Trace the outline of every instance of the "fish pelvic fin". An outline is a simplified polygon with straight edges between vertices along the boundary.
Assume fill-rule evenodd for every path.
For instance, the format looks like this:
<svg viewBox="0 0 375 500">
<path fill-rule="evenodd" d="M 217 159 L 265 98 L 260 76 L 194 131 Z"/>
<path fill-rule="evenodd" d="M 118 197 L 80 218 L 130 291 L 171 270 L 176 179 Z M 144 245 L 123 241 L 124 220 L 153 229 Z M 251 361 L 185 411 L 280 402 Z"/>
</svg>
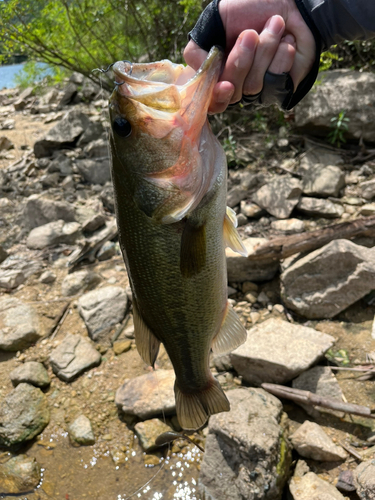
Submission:
<svg viewBox="0 0 375 500">
<path fill-rule="evenodd" d="M 190 278 L 200 272 L 206 264 L 206 227 L 204 224 L 200 226 L 191 223 L 187 217 L 181 239 L 180 258 L 180 270 L 183 277 Z"/>
<path fill-rule="evenodd" d="M 212 377 L 207 389 L 193 393 L 186 393 L 181 391 L 176 381 L 174 387 L 176 403 L 176 407 L 178 420 L 182 428 L 186 430 L 196 430 L 202 427 L 207 421 L 210 415 L 230 410 L 230 405 L 228 400 L 218 382 Z"/>
<path fill-rule="evenodd" d="M 212 345 L 212 350 L 215 355 L 227 354 L 235 349 L 245 342 L 247 337 L 247 332 L 245 328 L 242 324 L 238 316 L 230 304 L 228 302 L 221 328 L 213 340 Z"/>
<path fill-rule="evenodd" d="M 154 366 L 158 353 L 160 345 L 160 341 L 156 337 L 151 331 L 145 323 L 139 312 L 137 304 L 133 298 L 133 309 L 134 331 L 136 345 L 138 352 L 143 360 L 147 365 Z"/>
<path fill-rule="evenodd" d="M 224 242 L 226 246 L 231 248 L 235 252 L 236 252 L 245 257 L 248 257 L 248 252 L 242 241 L 240 236 L 236 228 L 237 224 L 237 220 L 234 221 L 234 211 L 227 206 L 227 211 L 224 217 L 223 233 L 224 235 Z"/>
</svg>

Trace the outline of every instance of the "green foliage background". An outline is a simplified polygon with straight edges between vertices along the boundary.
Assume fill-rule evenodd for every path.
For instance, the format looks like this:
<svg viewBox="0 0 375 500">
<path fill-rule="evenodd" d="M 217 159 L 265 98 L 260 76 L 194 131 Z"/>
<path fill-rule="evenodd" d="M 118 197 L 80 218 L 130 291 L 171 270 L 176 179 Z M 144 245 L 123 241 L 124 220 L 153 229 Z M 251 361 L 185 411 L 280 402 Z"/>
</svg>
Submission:
<svg viewBox="0 0 375 500">
<path fill-rule="evenodd" d="M 70 71 L 78 71 L 98 82 L 99 76 L 91 71 L 95 68 L 103 68 L 116 61 L 125 59 L 135 61 L 143 57 L 151 61 L 165 58 L 169 58 L 175 62 L 182 61 L 182 50 L 188 40 L 186 35 L 207 3 L 205 0 L 177 0 L 169 3 L 163 0 L 63 0 L 2 0 L 0 4 L 0 56 L 3 63 L 14 53 L 25 53 L 32 59 L 65 68 Z"/>
</svg>

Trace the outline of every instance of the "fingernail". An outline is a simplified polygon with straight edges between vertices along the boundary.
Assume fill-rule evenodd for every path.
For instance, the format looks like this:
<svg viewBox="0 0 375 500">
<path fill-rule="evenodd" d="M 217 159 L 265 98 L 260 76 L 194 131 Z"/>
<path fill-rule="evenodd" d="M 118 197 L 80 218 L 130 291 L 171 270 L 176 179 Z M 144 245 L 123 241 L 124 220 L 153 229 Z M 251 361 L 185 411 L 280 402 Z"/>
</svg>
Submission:
<svg viewBox="0 0 375 500">
<path fill-rule="evenodd" d="M 229 103 L 229 102 L 232 97 L 234 93 L 234 90 L 229 90 L 231 91 L 221 92 L 219 93 L 217 97 L 216 102 L 220 104 Z"/>
<path fill-rule="evenodd" d="M 281 16 L 272 16 L 267 22 L 264 28 L 274 35 L 278 35 L 284 28 L 284 23 L 280 17 Z"/>
</svg>

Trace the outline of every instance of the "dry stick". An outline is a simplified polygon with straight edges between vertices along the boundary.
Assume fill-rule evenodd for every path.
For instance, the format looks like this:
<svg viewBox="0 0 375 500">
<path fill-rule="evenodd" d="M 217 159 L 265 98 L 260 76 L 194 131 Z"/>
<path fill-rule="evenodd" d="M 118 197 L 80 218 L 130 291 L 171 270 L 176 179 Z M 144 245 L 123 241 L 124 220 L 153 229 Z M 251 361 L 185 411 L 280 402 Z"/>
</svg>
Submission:
<svg viewBox="0 0 375 500">
<path fill-rule="evenodd" d="M 64 307 L 61 314 L 60 318 L 56 326 L 51 335 L 50 340 L 53 340 L 59 331 L 69 312 L 70 308 L 69 309 L 70 303 L 69 301 Z"/>
<path fill-rule="evenodd" d="M 375 415 L 371 413 L 371 409 L 364 406 L 341 402 L 312 393 L 308 391 L 301 390 L 275 384 L 263 383 L 261 387 L 272 394 L 282 398 L 289 399 L 299 403 L 316 406 L 320 406 L 331 409 L 341 411 L 345 413 L 352 414 L 368 418 L 372 418 L 375 419 Z"/>
<path fill-rule="evenodd" d="M 341 441 L 339 443 L 342 447 L 343 448 L 350 454 L 358 460 L 363 461 L 363 459 L 360 454 L 356 452 L 353 448 L 347 445 Z"/>
<path fill-rule="evenodd" d="M 362 367 L 338 367 L 330 366 L 331 371 L 332 370 L 345 371 L 367 372 L 375 372 L 375 367 L 372 365 L 370 365 L 370 366 L 366 368 Z"/>
<path fill-rule="evenodd" d="M 273 238 L 265 244 L 255 248 L 254 252 L 248 256 L 248 260 L 276 260 L 283 259 L 297 253 L 302 252 L 311 251 L 321 247 L 333 240 L 340 239 L 350 239 L 356 236 L 361 235 L 370 230 L 375 230 L 375 216 L 363 218 L 348 222 L 333 225 L 325 228 L 310 232 L 290 236 Z"/>
</svg>

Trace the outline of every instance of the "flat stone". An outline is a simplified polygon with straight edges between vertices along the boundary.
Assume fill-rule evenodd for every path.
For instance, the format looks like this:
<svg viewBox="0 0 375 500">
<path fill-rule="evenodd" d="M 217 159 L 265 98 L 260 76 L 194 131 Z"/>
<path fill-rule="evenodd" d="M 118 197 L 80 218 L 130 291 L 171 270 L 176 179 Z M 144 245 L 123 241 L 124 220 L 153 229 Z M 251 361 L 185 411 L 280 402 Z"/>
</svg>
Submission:
<svg viewBox="0 0 375 500">
<path fill-rule="evenodd" d="M 33 307 L 14 297 L 8 297 L 10 298 L 0 299 L 0 350 L 11 351 L 17 351 L 28 347 L 33 344 L 42 337 L 42 333 L 37 313 Z"/>
<path fill-rule="evenodd" d="M 231 207 L 231 208 L 236 206 L 237 205 L 248 196 L 248 190 L 240 186 L 236 186 L 234 187 L 228 191 L 227 198 L 227 206 Z"/>
<path fill-rule="evenodd" d="M 353 470 L 348 469 L 350 470 L 347 470 L 341 471 L 338 480 L 336 484 L 336 488 L 340 491 L 344 493 L 349 493 L 357 490 L 355 483 L 354 475 Z"/>
<path fill-rule="evenodd" d="M 367 460 L 369 461 L 364 461 L 356 468 L 354 476 L 355 476 L 355 483 L 357 487 L 357 493 L 361 500 L 375 500 L 375 460 Z"/>
<path fill-rule="evenodd" d="M 152 418 L 161 414 L 172 415 L 176 413 L 174 390 L 175 375 L 173 370 L 157 370 L 127 381 L 117 390 L 115 400 L 116 404 L 124 413 L 138 417 L 143 420 Z"/>
<path fill-rule="evenodd" d="M 371 179 L 371 180 L 363 182 L 360 184 L 361 192 L 362 197 L 366 200 L 372 200 L 375 196 L 375 179 Z"/>
<path fill-rule="evenodd" d="M 43 431 L 49 422 L 50 416 L 47 399 L 40 389 L 25 383 L 20 383 L 17 387 L 10 392 L 0 404 L 0 445 L 9 447 L 23 443 L 32 439 Z"/>
<path fill-rule="evenodd" d="M 52 352 L 50 356 L 50 362 L 53 370 L 60 379 L 68 382 L 72 380 L 81 373 L 91 368 L 99 365 L 101 361 L 101 354 L 94 348 L 89 340 L 79 335 L 68 334 L 59 345 Z"/>
<path fill-rule="evenodd" d="M 155 445 L 155 441 L 158 436 L 163 433 L 172 430 L 171 427 L 166 424 L 160 419 L 154 418 L 146 421 L 137 423 L 134 427 L 135 432 L 138 437 L 140 444 L 145 452 L 150 451 Z"/>
<path fill-rule="evenodd" d="M 39 282 L 46 284 L 50 284 L 54 282 L 56 280 L 56 276 L 52 271 L 48 270 L 44 271 L 46 272 L 43 272 L 39 279 Z"/>
<path fill-rule="evenodd" d="M 375 277 L 375 248 L 367 248 L 343 239 L 333 241 L 321 248 L 310 253 L 306 256 L 301 258 L 288 267 L 281 275 L 281 291 L 283 300 L 286 306 L 301 315 L 309 319 L 332 318 L 374 289 Z"/>
<path fill-rule="evenodd" d="M 34 457 L 29 457 L 26 455 L 22 454 L 11 458 L 6 462 L 0 464 L 0 494 L 19 494 L 29 492 L 38 486 L 41 478 L 41 472 L 39 466 Z"/>
<path fill-rule="evenodd" d="M 345 185 L 345 174 L 339 167 L 331 165 L 326 166 L 321 164 L 316 164 L 305 172 L 302 182 L 303 191 L 306 195 L 327 197 L 330 196 L 337 197 L 340 191 Z"/>
<path fill-rule="evenodd" d="M 111 179 L 110 174 L 110 169 L 109 158 L 96 159 L 94 160 L 90 159 L 76 160 L 76 166 L 79 172 L 86 181 L 91 184 L 98 184 L 103 185 Z"/>
<path fill-rule="evenodd" d="M 370 216 L 375 215 L 375 203 L 369 203 L 371 204 L 366 204 L 359 208 L 359 215 L 366 216 Z"/>
<path fill-rule="evenodd" d="M 85 322 L 87 328 L 91 337 L 95 340 L 102 330 L 121 322 L 124 318 L 127 310 L 128 300 L 126 293 L 121 287 L 109 286 L 88 292 L 81 297 L 78 302 L 78 310 Z"/>
<path fill-rule="evenodd" d="M 73 296 L 85 292 L 94 288 L 101 282 L 101 277 L 96 273 L 86 269 L 81 270 L 67 275 L 64 279 L 61 286 L 61 294 L 64 296 Z"/>
<path fill-rule="evenodd" d="M 26 228 L 30 230 L 34 228 L 54 221 L 61 220 L 68 222 L 75 222 L 75 215 L 73 207 L 69 204 L 67 202 L 52 200 L 40 195 L 31 195 L 27 200 L 23 212 L 23 222 Z"/>
<path fill-rule="evenodd" d="M 25 283 L 26 277 L 21 270 L 0 270 L 0 288 L 4 288 L 7 290 L 11 290 L 17 288 L 20 284 Z"/>
<path fill-rule="evenodd" d="M 227 499 L 233 500 L 254 499 L 270 500 L 280 498 L 289 470 L 291 460 L 287 443 L 283 435 L 283 430 L 280 424 L 282 412 L 282 404 L 278 399 L 261 389 L 245 388 L 231 390 L 226 393 L 231 405 L 230 411 L 211 416 L 208 425 L 208 436 L 206 440 L 204 457 L 198 482 L 199 492 L 203 498 L 216 500 Z"/>
<path fill-rule="evenodd" d="M 9 375 L 14 387 L 21 383 L 28 383 L 34 386 L 43 388 L 48 386 L 50 383 L 50 378 L 47 371 L 42 363 L 37 362 L 33 361 L 29 361 L 19 366 L 12 371 Z"/>
<path fill-rule="evenodd" d="M 258 218 L 263 214 L 265 213 L 263 209 L 256 204 L 251 202 L 243 201 L 241 201 L 240 209 L 242 214 L 247 217 L 250 218 Z"/>
<path fill-rule="evenodd" d="M 104 215 L 99 213 L 100 214 L 95 214 L 85 220 L 82 225 L 82 231 L 87 232 L 93 232 L 105 225 L 105 219 Z"/>
<path fill-rule="evenodd" d="M 276 318 L 272 318 L 255 326 L 248 331 L 247 339 L 245 343 L 230 354 L 231 361 L 238 374 L 242 376 L 245 381 L 251 384 L 259 385 L 264 382 L 283 384 L 288 382 L 315 364 L 334 343 L 334 338 L 311 328 L 294 324 Z"/>
<path fill-rule="evenodd" d="M 258 261 L 252 261 L 247 258 L 240 255 L 229 248 L 226 248 L 226 255 L 228 278 L 228 282 L 239 282 L 252 281 L 257 282 L 268 281 L 274 278 L 279 268 L 278 262 L 270 261 L 266 262 Z M 268 241 L 266 238 L 248 238 L 243 240 L 244 245 L 248 251 L 249 255 L 253 252 L 255 247 L 260 246 Z"/>
<path fill-rule="evenodd" d="M 324 199 L 320 199 L 307 197 L 301 197 L 301 198 L 296 207 L 297 210 L 304 214 L 312 217 L 333 218 L 337 218 L 342 216 L 344 212 L 343 206 L 337 203 L 333 203 L 332 201 Z"/>
<path fill-rule="evenodd" d="M 93 445 L 95 442 L 95 437 L 92 428 L 90 420 L 84 415 L 80 415 L 69 425 L 68 429 L 69 437 L 72 443 L 76 445 L 82 445 L 84 446 L 89 445 Z"/>
<path fill-rule="evenodd" d="M 119 355 L 130 350 L 131 349 L 132 341 L 130 340 L 118 340 L 113 343 L 113 350 L 116 355 Z"/>
<path fill-rule="evenodd" d="M 275 177 L 252 195 L 252 200 L 259 206 L 277 218 L 284 219 L 288 218 L 299 200 L 302 190 L 302 186 L 300 181 L 294 178 L 286 177 Z"/>
<path fill-rule="evenodd" d="M 302 220 L 291 218 L 292 219 L 277 220 L 271 222 L 271 228 L 279 232 L 286 234 L 291 234 L 303 232 L 305 228 L 305 224 Z"/>
<path fill-rule="evenodd" d="M 343 393 L 336 378 L 329 367 L 325 366 L 316 366 L 302 373 L 297 378 L 293 380 L 292 386 L 297 389 L 309 391 L 320 396 L 341 402 L 343 401 Z M 344 417 L 344 413 L 326 408 L 309 405 L 305 405 L 301 404 L 305 411 L 314 418 L 318 417 L 322 413 L 328 413 L 333 414 L 340 418 Z"/>
<path fill-rule="evenodd" d="M 320 461 L 341 461 L 347 459 L 347 453 L 341 446 L 337 446 L 318 424 L 306 420 L 290 437 L 293 446 L 302 457 Z"/>
<path fill-rule="evenodd" d="M 309 472 L 301 477 L 293 477 L 290 482 L 289 487 L 294 500 L 345 500 L 345 497 L 331 484 L 321 479 L 313 472 Z"/>
<path fill-rule="evenodd" d="M 32 229 L 28 236 L 26 244 L 29 249 L 43 249 L 50 246 L 61 244 L 74 244 L 77 239 L 81 237 L 80 225 L 75 222 L 66 223 L 62 220 L 58 220 Z"/>
</svg>

